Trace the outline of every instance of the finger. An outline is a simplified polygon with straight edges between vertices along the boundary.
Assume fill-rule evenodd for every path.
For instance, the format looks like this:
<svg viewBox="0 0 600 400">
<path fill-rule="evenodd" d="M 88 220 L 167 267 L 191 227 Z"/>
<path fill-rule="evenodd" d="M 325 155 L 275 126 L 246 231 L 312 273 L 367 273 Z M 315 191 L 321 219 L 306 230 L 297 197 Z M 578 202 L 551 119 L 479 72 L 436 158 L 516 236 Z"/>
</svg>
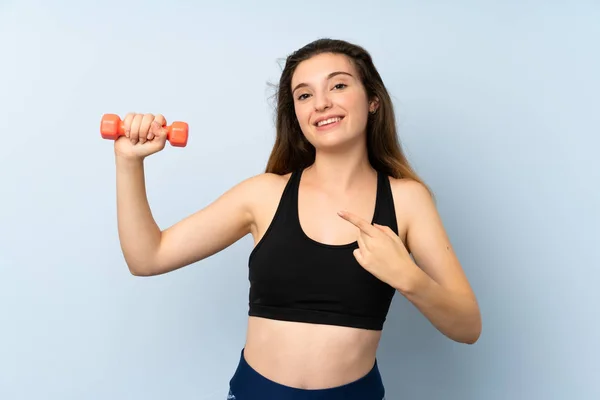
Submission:
<svg viewBox="0 0 600 400">
<path fill-rule="evenodd" d="M 386 226 L 378 224 L 373 224 L 376 228 L 385 234 L 389 237 L 394 240 L 399 239 L 398 235 L 388 226 Z"/>
<path fill-rule="evenodd" d="M 353 254 L 358 263 L 362 266 L 365 267 L 365 263 L 363 255 L 360 249 L 355 249 L 353 252 Z"/>
<path fill-rule="evenodd" d="M 123 121 L 124 125 L 125 135 L 128 139 L 130 136 L 131 124 L 135 115 L 135 113 L 129 112 L 125 117 Z"/>
<path fill-rule="evenodd" d="M 153 122 L 150 129 L 148 140 L 151 140 L 157 137 L 162 138 L 167 136 L 168 130 L 166 129 L 167 123 L 166 118 L 161 114 L 156 114 Z"/>
<path fill-rule="evenodd" d="M 148 136 L 148 140 L 152 140 L 153 138 L 161 136 L 163 133 L 162 131 L 166 125 L 166 121 L 165 117 L 161 114 L 156 114 L 150 128 L 149 134 Z"/>
<path fill-rule="evenodd" d="M 150 130 L 151 124 L 152 123 L 154 119 L 154 115 L 152 114 L 145 114 L 142 119 L 139 132 L 139 140 L 141 144 L 145 143 L 146 142 L 148 138 L 148 134 Z"/>
<path fill-rule="evenodd" d="M 377 229 L 373 227 L 370 223 L 356 215 L 347 211 L 339 211 L 338 215 L 356 226 L 363 232 L 369 236 L 373 236 L 377 231 Z"/>
<path fill-rule="evenodd" d="M 359 234 L 357 238 L 357 242 L 360 248 L 366 250 L 370 249 L 369 248 L 367 244 L 367 242 L 368 236 L 365 234 L 361 232 L 359 232 Z"/>
<path fill-rule="evenodd" d="M 133 118 L 131 123 L 131 127 L 130 138 L 132 144 L 137 144 L 139 139 L 139 131 L 141 124 L 143 116 L 144 115 L 138 114 L 136 114 Z"/>
<path fill-rule="evenodd" d="M 161 137 L 162 132 L 161 132 L 163 128 L 162 127 L 159 122 L 155 119 L 150 125 L 150 129 L 148 133 L 148 139 L 149 141 L 155 139 L 153 138 Z"/>
<path fill-rule="evenodd" d="M 161 128 L 167 125 L 167 123 L 165 117 L 161 114 L 157 114 L 154 120 L 157 121 Z"/>
</svg>

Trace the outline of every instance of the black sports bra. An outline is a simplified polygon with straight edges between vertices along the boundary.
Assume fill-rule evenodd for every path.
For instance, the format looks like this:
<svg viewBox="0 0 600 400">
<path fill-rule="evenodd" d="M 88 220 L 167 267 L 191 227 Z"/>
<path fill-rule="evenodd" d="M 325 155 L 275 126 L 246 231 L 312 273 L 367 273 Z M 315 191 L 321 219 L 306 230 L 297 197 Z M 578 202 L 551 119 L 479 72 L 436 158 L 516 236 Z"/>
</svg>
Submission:
<svg viewBox="0 0 600 400">
<path fill-rule="evenodd" d="M 396 290 L 364 269 L 354 258 L 353 250 L 359 247 L 357 242 L 341 245 L 332 245 L 320 243 L 308 237 L 301 228 L 298 213 L 298 189 L 303 169 L 293 172 L 284 190 L 274 217 L 264 236 L 249 255 L 249 315 L 279 320 L 335 325 L 377 330 L 382 330 L 393 297 Z M 376 204 L 372 222 L 388 226 L 398 235 L 398 230 L 390 182 L 386 175 L 378 172 Z"/>
</svg>

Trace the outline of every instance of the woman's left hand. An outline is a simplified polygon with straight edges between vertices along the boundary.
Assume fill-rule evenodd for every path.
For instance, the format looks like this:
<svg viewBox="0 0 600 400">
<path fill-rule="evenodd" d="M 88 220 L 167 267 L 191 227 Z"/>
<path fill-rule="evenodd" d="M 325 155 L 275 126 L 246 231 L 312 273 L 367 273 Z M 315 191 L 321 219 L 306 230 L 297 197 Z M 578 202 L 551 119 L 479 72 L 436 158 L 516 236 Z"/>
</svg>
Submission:
<svg viewBox="0 0 600 400">
<path fill-rule="evenodd" d="M 347 211 L 339 211 L 338 215 L 359 228 L 358 242 L 359 248 L 355 250 L 353 254 L 360 265 L 366 270 L 382 281 L 402 292 L 410 289 L 419 269 L 412 259 L 403 242 L 389 227 L 376 224 L 371 224 L 358 216 Z"/>
</svg>

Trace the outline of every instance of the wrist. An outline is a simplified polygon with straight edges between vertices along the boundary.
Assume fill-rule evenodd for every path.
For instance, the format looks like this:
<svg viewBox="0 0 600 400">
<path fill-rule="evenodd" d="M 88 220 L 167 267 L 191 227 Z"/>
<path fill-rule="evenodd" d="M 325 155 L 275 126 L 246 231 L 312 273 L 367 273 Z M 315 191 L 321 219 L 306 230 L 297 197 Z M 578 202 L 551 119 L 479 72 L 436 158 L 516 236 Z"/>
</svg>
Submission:
<svg viewBox="0 0 600 400">
<path fill-rule="evenodd" d="M 115 163 L 118 168 L 122 168 L 129 169 L 133 168 L 137 169 L 143 167 L 144 159 L 143 157 L 133 157 L 121 155 L 117 153 L 115 155 Z"/>
<path fill-rule="evenodd" d="M 410 273 L 405 274 L 403 278 L 401 283 L 396 287 L 399 292 L 405 296 L 413 296 L 426 291 L 433 281 L 430 277 L 415 264 L 411 263 Z"/>
</svg>

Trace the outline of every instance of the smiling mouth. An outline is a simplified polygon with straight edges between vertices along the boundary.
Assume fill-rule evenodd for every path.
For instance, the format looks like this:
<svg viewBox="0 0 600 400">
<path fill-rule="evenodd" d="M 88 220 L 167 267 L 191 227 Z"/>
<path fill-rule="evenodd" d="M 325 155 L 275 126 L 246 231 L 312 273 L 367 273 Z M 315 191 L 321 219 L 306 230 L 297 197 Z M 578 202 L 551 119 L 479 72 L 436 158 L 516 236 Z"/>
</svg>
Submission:
<svg viewBox="0 0 600 400">
<path fill-rule="evenodd" d="M 318 122 L 316 125 L 317 128 L 333 126 L 333 125 L 337 125 L 343 118 L 344 117 L 335 117 L 333 118 L 329 118 L 329 119 Z"/>
</svg>

